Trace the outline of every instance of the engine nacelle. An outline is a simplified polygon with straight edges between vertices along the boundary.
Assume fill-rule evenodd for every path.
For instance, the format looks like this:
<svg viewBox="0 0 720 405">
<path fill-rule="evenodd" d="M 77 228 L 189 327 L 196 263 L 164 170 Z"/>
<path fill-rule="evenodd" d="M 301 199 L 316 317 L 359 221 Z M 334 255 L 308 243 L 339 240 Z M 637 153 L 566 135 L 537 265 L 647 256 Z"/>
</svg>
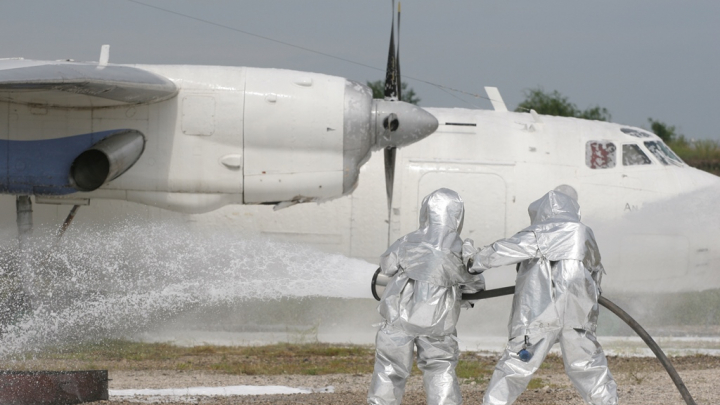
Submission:
<svg viewBox="0 0 720 405">
<path fill-rule="evenodd" d="M 371 89 L 364 85 L 339 77 L 293 71 L 248 68 L 246 74 L 244 130 L 244 204 L 315 201 L 336 198 L 350 193 L 356 188 L 360 168 L 369 158 L 372 150 L 390 146 L 403 146 L 430 135 L 439 126 L 435 117 L 418 107 L 399 101 L 373 100 Z"/>
<path fill-rule="evenodd" d="M 79 191 L 93 191 L 110 181 L 116 178 L 129 169 L 140 158 L 145 146 L 145 138 L 141 132 L 134 130 L 126 130 L 114 134 L 102 140 L 80 154 L 73 162 L 70 169 L 70 184 Z"/>
</svg>

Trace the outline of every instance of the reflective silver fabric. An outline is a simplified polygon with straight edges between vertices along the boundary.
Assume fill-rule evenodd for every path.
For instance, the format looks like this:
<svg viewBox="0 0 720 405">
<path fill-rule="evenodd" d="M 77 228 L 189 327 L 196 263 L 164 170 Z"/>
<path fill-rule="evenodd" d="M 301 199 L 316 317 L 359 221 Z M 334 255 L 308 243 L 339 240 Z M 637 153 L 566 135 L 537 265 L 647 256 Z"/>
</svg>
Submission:
<svg viewBox="0 0 720 405">
<path fill-rule="evenodd" d="M 417 347 L 419 368 L 423 371 L 428 404 L 462 404 L 461 396 L 455 372 L 459 352 L 455 336 L 455 327 L 460 314 L 462 292 L 476 292 L 484 288 L 483 275 L 470 275 L 464 268 L 462 260 L 462 241 L 459 236 L 462 228 L 464 213 L 463 203 L 457 193 L 448 189 L 440 189 L 425 197 L 422 203 L 419 229 L 400 238 L 380 257 L 381 273 L 392 277 L 383 294 L 378 310 L 385 322 L 378 332 L 376 340 L 376 362 L 368 397 L 368 404 L 400 404 L 413 359 L 413 349 Z"/>
<path fill-rule="evenodd" d="M 376 337 L 376 360 L 367 403 L 375 405 L 397 405 L 401 404 L 406 381 L 410 374 L 413 362 L 413 351 L 417 347 L 417 361 L 418 367 L 423 373 L 423 383 L 427 398 L 427 404 L 434 404 L 457 405 L 462 404 L 461 393 L 455 371 L 459 355 L 459 349 L 454 334 L 434 337 L 410 334 L 402 330 L 386 326 L 379 330 Z"/>
<path fill-rule="evenodd" d="M 600 254 L 592 230 L 580 222 L 579 205 L 573 198 L 556 191 L 551 191 L 530 205 L 528 209 L 532 225 L 509 238 L 496 241 L 475 254 L 471 272 L 481 272 L 489 268 L 520 263 L 516 280 L 516 291 L 513 302 L 513 310 L 509 328 L 511 337 L 526 335 L 563 326 L 595 331 L 598 311 L 597 301 L 600 291 L 600 279 L 604 270 L 600 261 Z"/>
<path fill-rule="evenodd" d="M 393 278 L 386 289 L 378 310 L 388 324 L 399 327 L 408 332 L 433 336 L 447 335 L 453 333 L 459 316 L 461 292 L 470 293 L 484 289 L 484 278 L 480 275 L 470 275 L 464 269 L 462 258 L 462 241 L 459 235 L 461 231 L 464 218 L 464 203 L 456 192 L 448 189 L 439 189 L 424 198 L 420 209 L 419 229 L 402 237 L 390 246 L 380 259 L 381 273 Z"/>
<path fill-rule="evenodd" d="M 588 405 L 617 405 L 617 386 L 607 366 L 607 361 L 603 351 L 592 332 L 579 329 L 560 328 L 528 336 L 532 346 L 533 357 L 527 362 L 523 362 L 517 354 L 524 346 L 524 337 L 518 337 L 510 340 L 501 358 L 496 367 L 483 399 L 483 405 L 499 405 L 512 404 L 526 388 L 533 375 L 539 368 L 550 349 L 556 342 L 560 343 L 567 375 Z"/>
<path fill-rule="evenodd" d="M 617 404 L 615 383 L 608 369 L 604 354 L 594 335 L 597 321 L 601 277 L 604 271 L 592 230 L 580 222 L 580 207 L 574 199 L 558 191 L 551 191 L 528 207 L 531 225 L 509 238 L 500 240 L 474 254 L 471 272 L 478 273 L 490 268 L 519 263 L 511 317 L 509 324 L 509 344 L 492 377 L 485 398 L 486 404 L 510 404 L 523 392 L 531 377 L 554 342 L 560 341 L 568 375 L 589 404 Z M 523 347 L 526 335 L 536 353 L 528 363 L 522 362 L 516 353 Z M 566 365 L 577 366 L 581 373 Z"/>
</svg>

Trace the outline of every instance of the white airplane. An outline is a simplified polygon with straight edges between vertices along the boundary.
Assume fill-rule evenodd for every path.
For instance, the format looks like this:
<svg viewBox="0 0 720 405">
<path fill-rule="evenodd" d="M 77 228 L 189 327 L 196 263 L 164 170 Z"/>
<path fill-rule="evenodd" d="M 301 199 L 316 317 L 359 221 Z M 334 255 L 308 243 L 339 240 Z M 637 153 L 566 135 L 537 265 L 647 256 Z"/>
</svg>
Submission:
<svg viewBox="0 0 720 405">
<path fill-rule="evenodd" d="M 104 46 L 99 63 L 48 62 L 13 59 L 0 60 L 0 193 L 35 197 L 35 213 L 44 222 L 61 222 L 67 213 L 57 205 L 91 205 L 83 210 L 84 220 L 104 221 L 122 211 L 153 217 L 169 217 L 168 209 L 202 227 L 232 227 L 317 246 L 324 250 L 374 262 L 391 241 L 416 228 L 419 203 L 426 194 L 442 186 L 457 190 L 467 203 L 464 235 L 483 245 L 527 226 L 526 208 L 530 202 L 559 185 L 578 194 L 586 222 L 595 227 L 613 289 L 630 290 L 637 288 L 676 291 L 699 285 L 720 288 L 720 229 L 675 229 L 664 225 L 665 217 L 628 231 L 628 216 L 649 205 L 720 186 L 720 178 L 686 166 L 656 135 L 639 128 L 616 124 L 508 111 L 496 89 L 486 88 L 495 110 L 421 108 L 395 100 L 399 71 L 389 67 L 385 100 L 373 100 L 368 87 L 342 78 L 306 72 L 241 67 L 116 65 L 108 64 L 108 48 Z M 28 209 L 27 197 L 18 199 L 18 216 Z M 389 65 L 395 66 L 392 38 Z M 511 271 L 498 284 L 512 282 Z M 11 222 L 7 211 L 3 223 Z"/>
</svg>

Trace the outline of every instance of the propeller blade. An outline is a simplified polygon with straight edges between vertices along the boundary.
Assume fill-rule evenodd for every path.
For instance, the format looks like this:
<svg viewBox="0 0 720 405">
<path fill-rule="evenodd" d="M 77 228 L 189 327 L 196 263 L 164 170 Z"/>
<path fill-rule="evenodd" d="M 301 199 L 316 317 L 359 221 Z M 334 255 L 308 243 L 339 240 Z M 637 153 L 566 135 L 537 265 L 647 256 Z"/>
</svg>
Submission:
<svg viewBox="0 0 720 405">
<path fill-rule="evenodd" d="M 397 98 L 397 82 L 396 69 L 397 63 L 396 59 L 394 35 L 395 5 L 394 0 L 392 2 L 392 9 L 393 17 L 391 25 L 391 34 L 386 72 L 386 79 L 384 89 L 384 93 L 385 99 Z"/>
<path fill-rule="evenodd" d="M 402 84 L 400 72 L 400 55 L 399 57 L 400 49 L 400 24 L 401 4 L 399 1 L 398 3 L 397 20 L 398 24 L 397 33 L 397 50 L 395 62 L 396 78 L 396 85 L 397 99 L 402 101 L 401 91 L 402 89 Z"/>
<path fill-rule="evenodd" d="M 386 189 L 388 206 L 389 214 L 391 210 L 394 180 L 395 163 L 396 153 L 397 147 L 388 147 L 384 149 L 384 163 L 385 171 Z"/>
<path fill-rule="evenodd" d="M 396 113 L 391 113 L 384 118 L 382 125 L 384 134 L 395 134 L 385 139 L 379 138 L 378 143 L 393 142 L 384 148 L 384 162 L 388 211 L 388 219 L 391 219 L 392 198 L 393 194 L 395 165 L 397 145 L 401 144 L 406 137 L 408 141 L 418 134 L 431 133 L 437 128 L 437 121 L 434 117 L 428 118 L 421 113 L 408 111 L 407 117 L 402 117 L 410 123 L 404 131 L 400 126 L 400 122 Z M 401 87 L 399 58 L 400 20 L 400 3 L 398 2 L 397 16 L 398 26 L 398 33 L 397 54 L 395 50 L 394 30 L 395 14 L 395 0 L 392 1 L 393 19 L 391 26 L 391 34 L 384 92 L 385 102 L 395 104 L 395 110 L 407 109 L 401 101 Z M 414 131 L 418 128 L 424 128 L 420 131 Z M 409 128 L 410 132 L 405 133 Z"/>
</svg>

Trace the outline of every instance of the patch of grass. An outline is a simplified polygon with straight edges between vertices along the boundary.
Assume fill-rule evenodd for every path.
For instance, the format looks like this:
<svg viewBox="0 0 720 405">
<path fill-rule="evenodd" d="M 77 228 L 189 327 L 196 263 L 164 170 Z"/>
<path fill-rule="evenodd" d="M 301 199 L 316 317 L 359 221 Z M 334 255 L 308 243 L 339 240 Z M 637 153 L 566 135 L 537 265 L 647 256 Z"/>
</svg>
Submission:
<svg viewBox="0 0 720 405">
<path fill-rule="evenodd" d="M 189 354 L 195 355 L 212 354 L 216 354 L 217 352 L 217 346 L 207 345 L 201 345 L 203 346 L 198 346 L 190 348 Z"/>
<path fill-rule="evenodd" d="M 549 353 L 546 357 L 540 367 L 541 370 L 564 370 L 564 362 L 562 356 L 554 353 Z"/>
<path fill-rule="evenodd" d="M 13 362 L 13 368 L 31 367 L 31 363 L 42 362 L 45 366 L 54 365 L 54 369 L 82 369 L 93 363 L 96 367 L 111 369 L 159 369 L 215 371 L 230 374 L 261 375 L 296 374 L 319 375 L 335 373 L 347 374 L 364 373 L 371 373 L 374 362 L 374 348 L 367 346 L 348 346 L 319 343 L 299 344 L 282 343 L 273 345 L 244 347 L 207 345 L 192 347 L 182 347 L 164 343 L 141 343 L 122 340 L 113 340 L 96 343 L 68 346 L 47 350 L 35 356 L 34 360 Z"/>
<path fill-rule="evenodd" d="M 471 379 L 477 382 L 481 382 L 489 379 L 493 372 L 496 362 L 494 358 L 490 358 L 486 356 L 479 356 L 475 353 L 469 352 L 462 352 L 456 369 L 456 373 L 459 378 Z"/>
<path fill-rule="evenodd" d="M 540 389 L 548 385 L 546 381 L 540 378 L 532 378 L 527 387 L 528 390 Z"/>
<path fill-rule="evenodd" d="M 347 345 L 338 345 L 319 343 L 296 344 L 288 343 L 260 346 L 220 346 L 204 345 L 192 347 L 183 347 L 165 343 L 143 343 L 124 340 L 109 340 L 101 342 L 71 345 L 49 349 L 34 356 L 34 360 L 13 362 L 13 368 L 31 368 L 33 363 L 42 363 L 45 369 L 82 369 L 93 363 L 94 368 L 143 370 L 150 369 L 163 369 L 189 371 L 198 370 L 219 372 L 229 374 L 260 375 L 301 374 L 309 375 L 340 374 L 366 374 L 372 372 L 375 352 L 373 346 Z M 470 352 L 463 352 L 456 370 L 459 377 L 480 382 L 489 379 L 495 365 L 495 359 Z M 415 363 L 412 375 L 422 374 Z"/>
<path fill-rule="evenodd" d="M 315 343 L 301 345 L 286 343 L 262 346 L 239 347 L 206 345 L 194 347 L 181 347 L 163 343 L 142 343 L 119 340 L 53 348 L 41 353 L 1 361 L 4 369 L 27 370 L 72 370 L 95 369 L 122 370 L 163 370 L 202 371 L 241 375 L 274 375 L 285 374 L 308 375 L 344 374 L 372 374 L 374 362 L 374 346 L 368 346 Z M 632 384 L 640 384 L 648 373 L 664 371 L 656 358 L 636 358 L 608 356 L 610 370 L 617 376 L 621 376 Z M 462 352 L 456 369 L 457 375 L 467 383 L 483 383 L 488 382 L 498 359 L 471 352 Z M 720 369 L 720 357 L 703 355 L 672 357 L 673 363 L 678 371 L 693 370 Z M 551 354 L 545 359 L 540 372 L 554 375 L 564 373 L 562 356 Z M 412 374 L 417 375 L 421 372 L 414 365 Z M 544 381 L 541 387 L 549 384 Z"/>
<path fill-rule="evenodd" d="M 202 347 L 184 348 L 165 343 L 144 343 L 121 340 L 107 340 L 99 342 L 74 345 L 66 345 L 47 349 L 35 356 L 40 359 L 95 361 L 149 361 L 169 360 L 192 352 L 198 349 L 202 350 Z"/>
</svg>

